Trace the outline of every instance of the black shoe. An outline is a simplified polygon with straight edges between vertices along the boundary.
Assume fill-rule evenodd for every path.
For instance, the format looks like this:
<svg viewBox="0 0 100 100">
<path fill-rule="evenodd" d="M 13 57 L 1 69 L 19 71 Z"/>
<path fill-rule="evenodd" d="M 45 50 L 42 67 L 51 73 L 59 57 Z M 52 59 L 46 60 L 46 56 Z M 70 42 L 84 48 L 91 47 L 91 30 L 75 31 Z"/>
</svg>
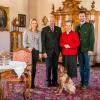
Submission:
<svg viewBox="0 0 100 100">
<path fill-rule="evenodd" d="M 52 86 L 57 87 L 60 85 L 56 82 L 54 82 L 53 81 Z"/>
<path fill-rule="evenodd" d="M 51 87 L 51 85 L 52 87 L 51 82 L 47 82 L 47 87 Z"/>
<path fill-rule="evenodd" d="M 81 89 L 85 90 L 86 89 L 89 87 L 85 85 L 83 85 Z"/>
<path fill-rule="evenodd" d="M 80 84 L 75 87 L 79 89 L 80 89 L 84 86 L 81 84 Z"/>
<path fill-rule="evenodd" d="M 35 87 L 34 83 L 33 85 L 32 83 L 31 88 L 34 89 Z"/>
</svg>

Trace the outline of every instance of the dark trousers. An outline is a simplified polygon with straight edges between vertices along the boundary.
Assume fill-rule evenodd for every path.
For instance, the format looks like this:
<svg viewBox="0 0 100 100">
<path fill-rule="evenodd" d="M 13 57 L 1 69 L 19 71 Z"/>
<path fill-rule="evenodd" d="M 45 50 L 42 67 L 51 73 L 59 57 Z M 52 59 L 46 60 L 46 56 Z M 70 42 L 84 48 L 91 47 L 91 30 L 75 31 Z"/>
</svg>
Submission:
<svg viewBox="0 0 100 100">
<path fill-rule="evenodd" d="M 47 82 L 51 83 L 52 80 L 52 84 L 55 83 L 53 84 L 57 83 L 57 75 L 58 61 L 58 57 L 59 57 L 55 52 L 54 50 L 51 50 L 50 55 L 48 55 L 48 57 L 46 59 L 46 74 Z M 52 74 L 51 75 L 51 73 L 52 73 Z M 52 76 L 52 77 L 51 78 L 51 76 Z"/>
<path fill-rule="evenodd" d="M 88 52 L 82 52 L 78 54 L 78 59 L 80 67 L 80 71 L 81 83 L 82 85 L 86 85 L 86 87 L 89 83 L 90 75 L 90 56 L 88 56 Z"/>
<path fill-rule="evenodd" d="M 66 67 L 68 75 L 72 78 L 77 77 L 77 56 L 75 55 L 70 56 L 72 55 L 68 56 L 63 56 L 63 63 L 64 67 Z"/>
<path fill-rule="evenodd" d="M 34 83 L 36 72 L 36 66 L 39 56 L 39 51 L 34 49 L 32 51 L 32 67 L 31 80 L 31 85 L 34 85 Z"/>
</svg>

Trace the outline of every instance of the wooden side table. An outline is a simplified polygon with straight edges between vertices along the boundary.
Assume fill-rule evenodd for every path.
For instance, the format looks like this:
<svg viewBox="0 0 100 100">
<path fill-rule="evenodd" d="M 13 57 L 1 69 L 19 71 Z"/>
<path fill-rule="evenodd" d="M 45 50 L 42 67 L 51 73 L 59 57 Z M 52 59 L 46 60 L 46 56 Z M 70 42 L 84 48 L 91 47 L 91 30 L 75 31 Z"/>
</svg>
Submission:
<svg viewBox="0 0 100 100">
<path fill-rule="evenodd" d="M 28 87 L 28 94 L 30 94 L 29 91 L 30 93 L 31 81 L 31 77 L 30 72 L 27 71 L 27 68 L 26 68 L 24 72 L 26 73 L 27 72 L 27 77 L 23 76 L 26 74 L 23 73 L 22 77 L 18 78 L 14 70 L 13 69 L 9 69 L 5 70 L 7 69 L 3 70 L 0 70 L 0 86 L 1 84 L 0 89 L 0 100 L 3 100 L 4 96 L 4 84 L 5 84 L 7 88 L 7 92 L 9 96 L 13 90 L 16 83 L 18 84 L 19 83 L 23 82 L 24 84 L 24 86 L 23 97 L 26 98 L 26 90 Z M 12 91 L 9 90 L 9 84 L 12 84 Z M 15 78 L 14 79 L 14 80 L 11 79 Z"/>
</svg>

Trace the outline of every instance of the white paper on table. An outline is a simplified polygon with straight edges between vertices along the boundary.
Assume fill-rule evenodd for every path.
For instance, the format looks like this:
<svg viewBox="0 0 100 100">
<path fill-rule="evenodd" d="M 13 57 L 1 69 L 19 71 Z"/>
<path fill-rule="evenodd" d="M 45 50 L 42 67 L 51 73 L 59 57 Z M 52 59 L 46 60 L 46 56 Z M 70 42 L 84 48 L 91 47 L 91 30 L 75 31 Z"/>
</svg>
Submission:
<svg viewBox="0 0 100 100">
<path fill-rule="evenodd" d="M 27 66 L 25 62 L 15 61 L 11 61 L 10 60 L 9 65 L 11 68 L 11 69 L 15 69 L 14 70 L 18 76 L 19 79 L 20 77 L 24 71 L 24 70 L 26 67 Z"/>
</svg>

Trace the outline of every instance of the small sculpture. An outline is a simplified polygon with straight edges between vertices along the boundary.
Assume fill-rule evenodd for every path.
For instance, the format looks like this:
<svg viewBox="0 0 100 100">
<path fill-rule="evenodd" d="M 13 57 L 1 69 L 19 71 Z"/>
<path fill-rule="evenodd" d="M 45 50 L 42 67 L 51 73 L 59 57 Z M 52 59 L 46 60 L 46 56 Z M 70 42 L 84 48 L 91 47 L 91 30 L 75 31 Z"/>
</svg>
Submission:
<svg viewBox="0 0 100 100">
<path fill-rule="evenodd" d="M 19 25 L 18 21 L 19 20 L 15 17 L 12 22 L 13 30 L 16 31 L 17 30 L 18 31 L 17 27 L 18 29 L 18 23 Z"/>
<path fill-rule="evenodd" d="M 52 14 L 54 11 L 54 4 L 52 4 Z"/>
</svg>

